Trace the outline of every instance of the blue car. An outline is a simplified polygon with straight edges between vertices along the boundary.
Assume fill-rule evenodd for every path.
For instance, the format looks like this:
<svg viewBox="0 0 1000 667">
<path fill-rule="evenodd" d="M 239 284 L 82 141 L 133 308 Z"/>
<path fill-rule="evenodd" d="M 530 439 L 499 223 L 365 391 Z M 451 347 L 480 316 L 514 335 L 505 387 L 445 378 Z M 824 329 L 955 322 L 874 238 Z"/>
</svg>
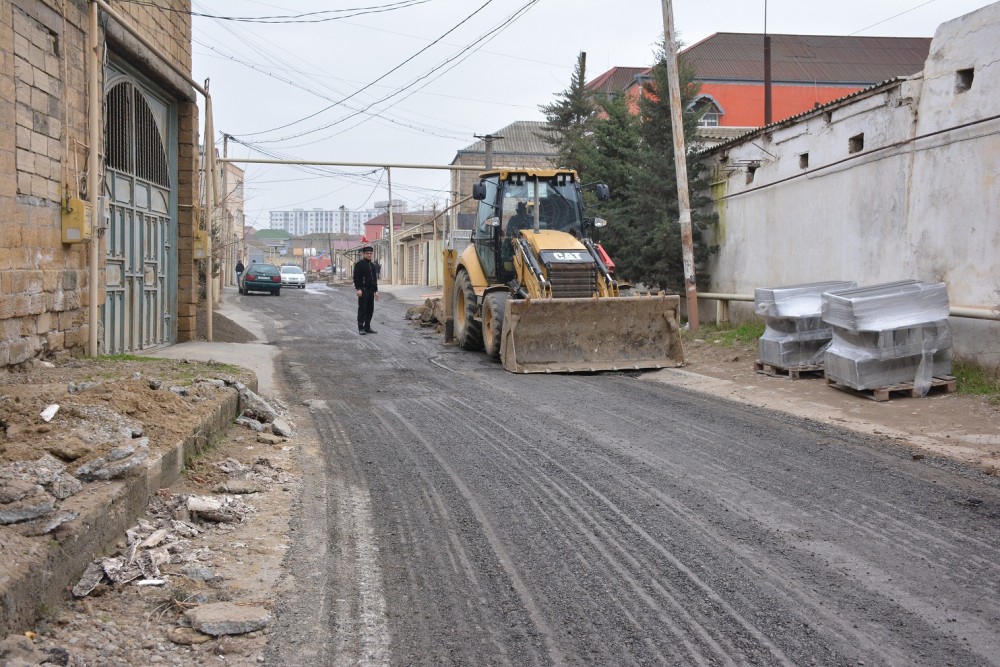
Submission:
<svg viewBox="0 0 1000 667">
<path fill-rule="evenodd" d="M 240 294 L 248 295 L 251 291 L 268 292 L 275 296 L 279 296 L 282 282 L 281 275 L 277 267 L 271 264 L 251 263 L 241 276 L 238 288 Z"/>
</svg>

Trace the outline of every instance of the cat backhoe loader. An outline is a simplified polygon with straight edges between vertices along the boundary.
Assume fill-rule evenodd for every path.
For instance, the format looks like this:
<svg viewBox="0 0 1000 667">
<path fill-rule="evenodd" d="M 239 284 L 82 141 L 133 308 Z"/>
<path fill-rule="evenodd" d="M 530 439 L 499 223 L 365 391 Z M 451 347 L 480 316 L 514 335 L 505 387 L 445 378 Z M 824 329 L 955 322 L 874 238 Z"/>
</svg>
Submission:
<svg viewBox="0 0 1000 667">
<path fill-rule="evenodd" d="M 471 243 L 458 258 L 453 250 L 445 250 L 445 302 L 454 322 L 445 329 L 465 350 L 485 350 L 489 356 L 500 359 L 505 369 L 516 373 L 594 371 L 674 367 L 684 364 L 678 324 L 679 296 L 626 296 L 614 276 L 612 259 L 589 236 L 593 228 L 607 224 L 600 218 L 584 219 L 582 189 L 574 171 L 519 169 L 486 171 L 473 187 L 473 197 L 479 204 Z M 608 199 L 608 187 L 600 183 L 596 188 L 599 199 Z"/>
</svg>

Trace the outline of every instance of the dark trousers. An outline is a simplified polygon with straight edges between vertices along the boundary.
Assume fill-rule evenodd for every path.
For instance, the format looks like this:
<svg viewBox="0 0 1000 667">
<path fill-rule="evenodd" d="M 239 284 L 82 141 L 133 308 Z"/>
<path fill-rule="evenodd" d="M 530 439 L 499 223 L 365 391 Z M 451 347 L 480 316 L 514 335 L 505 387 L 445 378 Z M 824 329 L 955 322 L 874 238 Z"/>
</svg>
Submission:
<svg viewBox="0 0 1000 667">
<path fill-rule="evenodd" d="M 359 330 L 364 329 L 370 329 L 371 321 L 374 310 L 374 291 L 368 290 L 362 290 L 362 296 L 358 297 L 358 324 Z"/>
</svg>

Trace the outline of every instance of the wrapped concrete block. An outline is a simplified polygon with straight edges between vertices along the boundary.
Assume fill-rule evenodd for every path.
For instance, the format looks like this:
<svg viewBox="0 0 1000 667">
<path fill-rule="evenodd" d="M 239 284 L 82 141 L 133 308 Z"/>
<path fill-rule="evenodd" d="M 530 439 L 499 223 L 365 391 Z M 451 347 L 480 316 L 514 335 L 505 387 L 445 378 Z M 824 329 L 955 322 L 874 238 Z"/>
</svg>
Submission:
<svg viewBox="0 0 1000 667">
<path fill-rule="evenodd" d="M 830 325 L 855 333 L 862 331 L 879 331 L 913 326 L 948 318 L 950 311 L 947 289 L 944 283 L 924 283 L 913 279 L 866 287 L 832 291 L 822 295 L 822 319 Z"/>
<path fill-rule="evenodd" d="M 862 359 L 888 360 L 922 354 L 926 351 L 948 349 L 952 348 L 952 338 L 948 320 L 940 320 L 915 326 L 881 331 L 864 331 L 855 333 L 839 328 L 834 328 L 835 334 L 829 350 L 843 357 Z"/>
<path fill-rule="evenodd" d="M 820 365 L 823 361 L 823 354 L 832 337 L 832 327 L 822 320 L 822 293 L 834 289 L 846 289 L 856 287 L 856 283 L 845 281 L 828 281 L 791 286 L 755 289 L 755 312 L 765 320 L 766 329 L 758 343 L 758 358 L 761 363 L 782 368 Z"/>
<path fill-rule="evenodd" d="M 889 359 L 877 359 L 873 357 L 846 357 L 827 349 L 824 359 L 824 372 L 827 380 L 859 390 L 869 390 L 907 383 L 912 383 L 919 394 L 925 394 L 930 387 L 932 379 L 936 376 L 951 375 L 951 349 L 946 349 L 927 354 L 921 354 Z"/>
<path fill-rule="evenodd" d="M 950 375 L 952 338 L 947 319 L 950 309 L 946 287 L 943 283 L 922 283 L 913 279 L 869 287 L 830 292 L 823 295 L 823 320 L 833 328 L 833 340 L 824 354 L 824 368 L 828 380 L 859 390 L 869 390 L 912 382 L 914 392 L 923 395 L 929 390 L 935 376 Z"/>
<path fill-rule="evenodd" d="M 791 318 L 820 317 L 822 313 L 822 294 L 829 291 L 856 288 L 858 283 L 852 281 L 828 281 L 789 286 L 755 289 L 755 312 L 765 318 Z"/>
</svg>

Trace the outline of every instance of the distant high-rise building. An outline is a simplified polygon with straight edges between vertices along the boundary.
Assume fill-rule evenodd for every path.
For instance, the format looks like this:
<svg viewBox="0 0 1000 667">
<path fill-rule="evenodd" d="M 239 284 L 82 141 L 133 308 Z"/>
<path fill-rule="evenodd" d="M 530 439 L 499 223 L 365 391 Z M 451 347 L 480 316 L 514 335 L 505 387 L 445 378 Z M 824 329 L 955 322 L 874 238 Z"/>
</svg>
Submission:
<svg viewBox="0 0 1000 667">
<path fill-rule="evenodd" d="M 287 210 L 270 211 L 270 230 L 283 230 L 294 236 L 301 236 L 313 233 L 330 233 L 337 234 L 341 233 L 357 236 L 363 234 L 365 222 L 382 212 L 376 209 L 361 210 L 359 211 L 343 209 L 295 209 Z"/>
</svg>

